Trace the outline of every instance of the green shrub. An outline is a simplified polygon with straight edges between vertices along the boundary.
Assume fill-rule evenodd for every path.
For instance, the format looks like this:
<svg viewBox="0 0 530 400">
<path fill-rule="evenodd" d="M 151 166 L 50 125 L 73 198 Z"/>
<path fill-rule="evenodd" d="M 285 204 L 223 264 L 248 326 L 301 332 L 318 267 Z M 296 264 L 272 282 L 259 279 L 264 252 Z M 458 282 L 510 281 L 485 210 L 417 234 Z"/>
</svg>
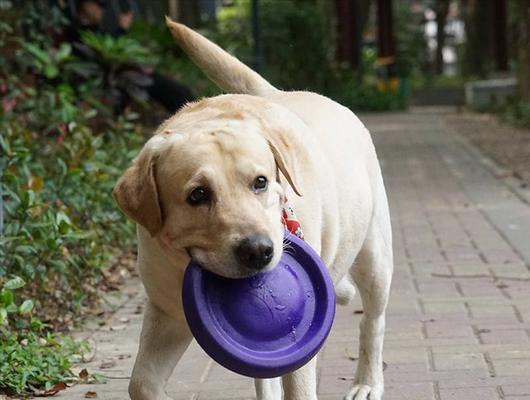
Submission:
<svg viewBox="0 0 530 400">
<path fill-rule="evenodd" d="M 143 45 L 133 38 L 125 36 L 115 37 L 108 35 L 97 34 L 91 31 L 81 32 L 81 37 L 82 41 L 95 51 L 108 62 L 119 63 L 131 63 L 143 65 L 148 65 L 152 66 L 158 64 L 158 56 L 147 47 Z"/>
<path fill-rule="evenodd" d="M 0 392 L 17 395 L 29 393 L 34 394 L 54 392 L 53 385 L 63 385 L 77 380 L 71 369 L 73 362 L 80 361 L 88 348 L 85 342 L 77 342 L 67 336 L 43 332 L 46 325 L 32 315 L 34 300 L 26 299 L 18 305 L 15 300 L 15 293 L 25 286 L 25 281 L 18 276 L 5 282 L 0 290 Z"/>
<path fill-rule="evenodd" d="M 328 36 L 325 31 L 324 23 L 315 1 L 289 1 L 263 0 L 260 3 L 260 18 L 263 53 L 265 64 L 262 73 L 273 85 L 286 90 L 296 89 L 301 90 L 324 91 L 329 70 L 328 50 L 329 46 Z M 237 0 L 229 7 L 225 7 L 220 10 L 218 18 L 218 32 L 211 35 L 213 40 L 245 62 L 252 66 L 254 62 L 252 52 L 252 41 L 250 21 L 250 0 Z"/>
<path fill-rule="evenodd" d="M 110 193 L 117 177 L 130 161 L 134 149 L 139 148 L 144 136 L 130 123 L 134 115 L 119 118 L 117 125 L 99 135 L 94 135 L 90 128 L 72 122 L 67 126 L 65 136 L 59 136 L 55 139 L 41 137 L 35 132 L 12 121 L 3 130 L 5 134 L 0 142 L 1 151 L 6 155 L 2 183 L 5 217 L 5 224 L 0 249 L 0 257 L 6 261 L 0 265 L 0 277 L 18 276 L 32 283 L 27 288 L 37 299 L 47 305 L 46 313 L 50 313 L 50 304 L 54 304 L 57 313 L 79 313 L 83 302 L 95 294 L 94 286 L 101 278 L 101 272 L 112 255 L 131 242 L 133 227 L 126 221 L 113 202 Z"/>
<path fill-rule="evenodd" d="M 53 384 L 75 381 L 71 367 L 84 345 L 74 342 L 67 336 L 51 333 L 52 329 L 66 329 L 99 297 L 97 290 L 111 259 L 132 244 L 135 224 L 128 222 L 112 201 L 111 191 L 117 178 L 128 165 L 144 140 L 144 132 L 138 121 L 138 115 L 127 110 L 114 118 L 105 104 L 102 68 L 97 64 L 78 59 L 68 43 L 54 48 L 49 35 L 42 35 L 56 28 L 45 24 L 61 23 L 61 17 L 56 8 L 51 8 L 49 19 L 45 8 L 35 13 L 37 3 L 28 2 L 26 12 L 0 24 L 0 44 L 11 50 L 13 56 L 0 62 L 0 90 L 2 97 L 0 104 L 0 184 L 2 198 L 3 224 L 0 239 L 0 368 L 0 393 L 17 394 L 53 392 Z M 119 48 L 130 42 L 108 44 Z M 41 30 L 33 30 L 33 21 Z M 16 34 L 26 30 L 25 37 Z"/>
<path fill-rule="evenodd" d="M 79 362 L 87 349 L 84 343 L 75 341 L 67 336 L 48 333 L 44 334 L 35 332 L 23 333 L 18 332 L 7 335 L 0 333 L 0 392 L 16 395 L 25 394 L 40 394 L 51 390 L 54 385 L 72 383 L 80 379 L 74 375 L 71 368 L 74 362 Z"/>
<path fill-rule="evenodd" d="M 516 102 L 508 106 L 503 111 L 503 118 L 513 125 L 524 128 L 530 128 L 530 103 Z"/>
<path fill-rule="evenodd" d="M 128 112 L 111 123 L 98 97 L 101 93 L 101 72 L 96 65 L 76 59 L 68 43 L 54 49 L 45 35 L 32 41 L 16 36 L 18 29 L 2 24 L 2 44 L 15 45 L 13 58 L 1 63 L 0 81 L 3 98 L 0 110 L 0 159 L 2 203 L 4 221 L 0 241 L 0 392 L 15 394 L 54 392 L 53 384 L 75 381 L 71 368 L 82 346 L 66 336 L 51 333 L 50 329 L 65 329 L 82 310 L 96 299 L 96 290 L 111 257 L 132 242 L 134 228 L 115 207 L 110 194 L 114 182 L 143 141 L 143 134 L 136 122 L 137 115 Z M 96 134 L 93 127 L 97 126 L 100 133 Z"/>
</svg>

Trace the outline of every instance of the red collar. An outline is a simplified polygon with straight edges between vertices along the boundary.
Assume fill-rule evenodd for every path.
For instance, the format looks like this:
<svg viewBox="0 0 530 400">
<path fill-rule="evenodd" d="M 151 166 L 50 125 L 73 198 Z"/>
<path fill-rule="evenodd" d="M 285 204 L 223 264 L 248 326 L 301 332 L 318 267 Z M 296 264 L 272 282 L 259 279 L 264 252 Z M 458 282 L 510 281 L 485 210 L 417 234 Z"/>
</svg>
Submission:
<svg viewBox="0 0 530 400">
<path fill-rule="evenodd" d="M 293 209 L 289 204 L 286 196 L 284 196 L 282 203 L 282 223 L 288 231 L 292 233 L 302 239 L 304 238 L 300 223 L 296 217 L 296 215 Z"/>
</svg>

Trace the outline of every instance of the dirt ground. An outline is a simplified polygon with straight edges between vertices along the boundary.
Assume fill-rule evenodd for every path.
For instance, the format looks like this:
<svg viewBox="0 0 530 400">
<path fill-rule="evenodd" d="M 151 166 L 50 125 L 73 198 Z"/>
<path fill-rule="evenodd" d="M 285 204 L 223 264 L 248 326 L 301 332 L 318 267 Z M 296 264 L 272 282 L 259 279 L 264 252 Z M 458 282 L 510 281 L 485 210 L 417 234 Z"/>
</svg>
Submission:
<svg viewBox="0 0 530 400">
<path fill-rule="evenodd" d="M 514 177 L 520 180 L 522 188 L 530 186 L 530 130 L 513 127 L 499 120 L 497 116 L 490 114 L 484 114 L 464 112 L 460 114 L 452 114 L 447 117 L 447 124 L 460 134 L 469 139 L 471 143 L 477 147 L 487 156 L 512 173 Z"/>
</svg>

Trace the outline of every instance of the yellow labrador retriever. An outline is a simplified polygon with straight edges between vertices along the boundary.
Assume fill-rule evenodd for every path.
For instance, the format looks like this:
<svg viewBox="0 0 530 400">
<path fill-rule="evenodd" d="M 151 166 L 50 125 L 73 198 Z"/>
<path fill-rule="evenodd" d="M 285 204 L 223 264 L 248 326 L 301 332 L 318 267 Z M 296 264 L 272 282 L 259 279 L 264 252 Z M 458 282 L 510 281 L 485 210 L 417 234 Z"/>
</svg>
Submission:
<svg viewBox="0 0 530 400">
<path fill-rule="evenodd" d="M 369 132 L 351 111 L 327 98 L 311 92 L 286 92 L 276 89 L 255 72 L 197 33 L 168 19 L 167 24 L 177 42 L 198 66 L 221 88 L 231 94 L 205 99 L 188 105 L 161 125 L 131 166 L 118 181 L 113 194 L 121 209 L 138 224 L 139 267 L 148 298 L 138 354 L 129 387 L 132 400 L 153 400 L 168 399 L 163 387 L 192 339 L 183 314 L 181 299 L 181 288 L 184 271 L 191 257 L 213 273 L 232 278 L 244 277 L 274 268 L 282 253 L 281 198 L 286 195 L 302 226 L 306 240 L 321 256 L 329 268 L 340 302 L 347 303 L 354 295 L 354 282 L 361 295 L 364 311 L 360 327 L 359 362 L 353 386 L 345 398 L 349 400 L 381 400 L 383 392 L 382 354 L 385 317 L 393 267 L 390 220 L 383 179 Z M 258 400 L 273 400 L 284 399 L 316 400 L 316 358 L 298 370 L 281 378 L 255 381 Z"/>
</svg>

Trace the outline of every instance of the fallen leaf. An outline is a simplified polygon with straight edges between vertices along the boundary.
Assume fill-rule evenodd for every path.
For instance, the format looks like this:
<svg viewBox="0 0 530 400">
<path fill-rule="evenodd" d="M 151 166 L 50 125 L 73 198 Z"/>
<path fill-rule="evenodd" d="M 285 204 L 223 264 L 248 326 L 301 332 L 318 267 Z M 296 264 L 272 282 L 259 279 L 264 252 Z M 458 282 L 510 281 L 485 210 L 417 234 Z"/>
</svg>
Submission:
<svg viewBox="0 0 530 400">
<path fill-rule="evenodd" d="M 110 330 L 113 331 L 120 331 L 125 329 L 126 327 L 126 325 L 114 325 L 110 327 Z"/>
<path fill-rule="evenodd" d="M 112 360 L 110 361 L 108 361 L 102 362 L 99 368 L 102 369 L 106 369 L 114 367 L 116 365 L 116 361 Z"/>
<path fill-rule="evenodd" d="M 57 383 L 49 389 L 44 391 L 40 391 L 39 393 L 34 394 L 38 397 L 47 397 L 56 395 L 57 393 L 66 389 L 67 385 L 63 382 L 58 382 L 60 383 Z"/>
<path fill-rule="evenodd" d="M 98 397 L 96 392 L 94 391 L 87 391 L 84 396 L 86 398 L 96 398 Z"/>
<path fill-rule="evenodd" d="M 38 176 L 32 176 L 29 180 L 28 185 L 29 189 L 33 190 L 34 192 L 38 192 L 42 190 L 43 186 L 43 178 Z"/>
<path fill-rule="evenodd" d="M 79 373 L 79 378 L 85 380 L 89 377 L 89 374 L 86 368 L 82 369 Z"/>
</svg>

